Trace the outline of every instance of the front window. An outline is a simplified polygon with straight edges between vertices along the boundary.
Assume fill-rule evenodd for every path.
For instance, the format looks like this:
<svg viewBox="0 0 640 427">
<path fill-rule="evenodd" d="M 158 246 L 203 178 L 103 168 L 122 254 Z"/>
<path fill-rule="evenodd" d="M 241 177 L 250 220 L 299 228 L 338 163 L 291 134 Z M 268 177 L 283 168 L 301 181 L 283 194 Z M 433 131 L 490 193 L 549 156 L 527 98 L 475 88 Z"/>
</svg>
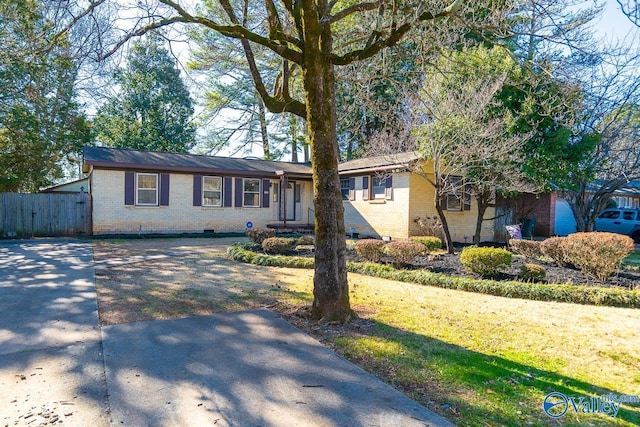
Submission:
<svg viewBox="0 0 640 427">
<path fill-rule="evenodd" d="M 374 199 L 385 199 L 386 191 L 386 177 L 373 176 L 372 180 L 371 197 Z"/>
<path fill-rule="evenodd" d="M 348 178 L 341 178 L 340 181 L 341 190 L 342 200 L 349 200 L 350 190 L 350 179 Z"/>
<path fill-rule="evenodd" d="M 158 174 L 141 173 L 136 173 L 136 204 L 146 206 L 154 206 L 158 205 Z"/>
<path fill-rule="evenodd" d="M 207 176 L 203 176 L 203 183 L 202 187 L 203 191 L 203 206 L 222 206 L 222 177 Z"/>
<path fill-rule="evenodd" d="M 243 207 L 260 207 L 260 179 L 244 179 L 243 196 Z"/>
<path fill-rule="evenodd" d="M 463 211 L 463 182 L 462 177 L 458 176 L 448 176 L 446 182 L 445 189 L 446 205 L 448 211 Z"/>
</svg>

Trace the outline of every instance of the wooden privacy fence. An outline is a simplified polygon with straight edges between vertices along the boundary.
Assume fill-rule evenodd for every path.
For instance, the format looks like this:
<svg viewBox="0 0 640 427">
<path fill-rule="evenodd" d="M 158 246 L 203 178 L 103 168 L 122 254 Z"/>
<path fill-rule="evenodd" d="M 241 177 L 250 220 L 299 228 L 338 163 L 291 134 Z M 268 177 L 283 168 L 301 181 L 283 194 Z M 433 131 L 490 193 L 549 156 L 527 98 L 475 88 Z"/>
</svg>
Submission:
<svg viewBox="0 0 640 427">
<path fill-rule="evenodd" d="M 0 237 L 32 237 L 55 236 L 75 236 L 83 234 L 91 234 L 91 196 L 87 193 L 40 193 L 36 194 L 14 193 L 0 193 Z"/>
</svg>

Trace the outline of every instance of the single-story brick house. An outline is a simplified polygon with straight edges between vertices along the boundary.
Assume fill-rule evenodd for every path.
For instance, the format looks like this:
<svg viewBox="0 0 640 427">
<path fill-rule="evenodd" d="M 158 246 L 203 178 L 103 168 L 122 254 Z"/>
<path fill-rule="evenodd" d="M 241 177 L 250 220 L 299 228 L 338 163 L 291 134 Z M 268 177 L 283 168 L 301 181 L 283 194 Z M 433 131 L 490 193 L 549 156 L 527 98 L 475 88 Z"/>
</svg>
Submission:
<svg viewBox="0 0 640 427">
<path fill-rule="evenodd" d="M 89 186 L 93 204 L 93 234 L 145 233 L 200 233 L 211 230 L 224 232 L 243 231 L 250 221 L 254 227 L 264 227 L 273 222 L 287 221 L 291 225 L 307 223 L 312 215 L 312 197 L 311 170 L 309 165 L 280 162 L 108 148 L 88 147 L 84 149 L 83 171 L 89 174 Z"/>
<path fill-rule="evenodd" d="M 83 171 L 89 175 L 89 188 L 93 201 L 93 234 L 145 233 L 199 233 L 211 230 L 222 232 L 243 231 L 249 222 L 255 227 L 303 227 L 314 222 L 312 172 L 309 164 L 143 151 L 88 146 L 84 151 Z M 436 216 L 433 200 L 434 190 L 425 179 L 411 172 L 410 167 L 418 160 L 414 153 L 404 153 L 391 158 L 379 157 L 355 160 L 340 164 L 339 170 L 344 201 L 346 230 L 374 237 L 389 236 L 396 239 L 422 234 L 415 218 Z M 476 205 L 467 196 L 452 195 L 447 211 L 452 237 L 457 241 L 470 240 L 475 228 Z M 490 222 L 483 232 L 483 239 L 493 238 L 493 228 Z"/>
<path fill-rule="evenodd" d="M 360 234 L 376 236 L 390 236 L 394 238 L 404 238 L 423 234 L 417 222 L 419 218 L 432 218 L 437 216 L 434 203 L 435 189 L 424 177 L 413 172 L 416 168 L 416 164 L 423 163 L 413 151 L 389 156 L 382 156 L 358 159 L 339 164 L 345 212 L 345 226 L 347 231 L 354 229 Z M 471 242 L 475 233 L 477 206 L 474 199 L 462 189 L 456 193 L 448 194 L 440 201 L 445 210 L 450 232 L 453 240 L 459 242 Z M 481 235 L 481 240 L 493 240 L 493 221 L 485 221 Z M 490 207 L 484 215 L 489 218 L 494 217 L 494 209 Z M 429 175 L 430 164 L 423 164 L 423 173 Z"/>
</svg>

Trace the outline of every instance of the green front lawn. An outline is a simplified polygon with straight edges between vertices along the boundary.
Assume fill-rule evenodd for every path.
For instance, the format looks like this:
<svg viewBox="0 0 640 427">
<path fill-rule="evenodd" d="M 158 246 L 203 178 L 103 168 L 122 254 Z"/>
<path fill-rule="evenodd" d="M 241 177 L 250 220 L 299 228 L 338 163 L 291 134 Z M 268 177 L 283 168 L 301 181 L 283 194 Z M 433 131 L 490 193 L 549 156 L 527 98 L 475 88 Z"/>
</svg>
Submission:
<svg viewBox="0 0 640 427">
<path fill-rule="evenodd" d="M 323 338 L 331 347 L 425 405 L 460 425 L 476 426 L 529 425 L 640 425 L 640 409 L 638 405 L 623 405 L 615 418 L 605 415 L 576 414 L 572 409 L 557 422 L 543 413 L 542 402 L 547 394 L 555 391 L 576 397 L 599 396 L 607 393 L 640 395 L 640 310 L 514 299 L 418 285 L 350 274 L 351 304 L 361 317 L 370 320 L 365 326 L 357 324 Z M 291 292 L 290 304 L 309 303 L 312 298 L 311 272 L 307 270 L 275 269 L 287 275 L 287 284 L 281 299 Z"/>
</svg>

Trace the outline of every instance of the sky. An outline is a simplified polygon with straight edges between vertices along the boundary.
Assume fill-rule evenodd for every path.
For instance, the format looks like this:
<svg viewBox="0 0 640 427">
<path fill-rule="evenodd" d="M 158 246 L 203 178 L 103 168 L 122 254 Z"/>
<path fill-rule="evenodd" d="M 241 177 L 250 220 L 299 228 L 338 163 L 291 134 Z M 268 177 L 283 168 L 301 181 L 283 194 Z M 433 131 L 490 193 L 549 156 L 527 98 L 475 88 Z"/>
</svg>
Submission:
<svg viewBox="0 0 640 427">
<path fill-rule="evenodd" d="M 609 39 L 613 37 L 620 39 L 625 37 L 630 31 L 639 32 L 640 30 L 632 24 L 630 20 L 622 13 L 619 5 L 616 0 L 607 0 L 605 9 L 601 20 L 597 28 L 599 33 L 606 38 Z"/>
<path fill-rule="evenodd" d="M 616 0 L 605 0 L 606 7 L 600 20 L 594 26 L 598 35 L 613 43 L 619 40 L 628 40 L 631 32 L 640 34 L 640 29 L 632 24 L 626 16 L 621 12 L 620 7 Z M 174 42 L 172 45 L 172 51 L 176 55 L 186 81 L 190 85 L 198 84 L 192 80 L 195 76 L 188 76 L 184 67 L 187 61 L 189 56 L 187 43 L 178 43 Z M 235 154 L 240 156 L 247 155 L 260 156 L 262 150 L 257 143 L 254 152 L 248 153 L 242 152 Z M 236 150 L 229 149 L 218 153 L 221 155 L 229 155 Z M 132 8 L 136 5 L 130 0 L 122 0 Z M 125 16 L 134 12 L 129 11 Z M 199 112 L 200 108 L 196 107 L 196 111 Z M 190 3 L 194 0 L 190 0 L 185 3 Z"/>
</svg>

